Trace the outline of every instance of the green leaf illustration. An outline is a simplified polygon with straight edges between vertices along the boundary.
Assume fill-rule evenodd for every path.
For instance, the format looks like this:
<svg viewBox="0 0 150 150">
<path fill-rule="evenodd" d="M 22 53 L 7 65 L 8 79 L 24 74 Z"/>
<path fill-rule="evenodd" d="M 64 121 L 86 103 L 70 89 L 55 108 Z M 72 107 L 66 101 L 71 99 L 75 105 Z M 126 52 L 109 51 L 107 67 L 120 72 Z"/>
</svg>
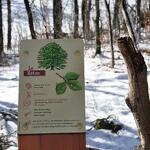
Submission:
<svg viewBox="0 0 150 150">
<path fill-rule="evenodd" d="M 66 90 L 67 87 L 65 82 L 61 82 L 63 83 L 57 83 L 56 87 L 56 91 L 57 95 L 59 95 L 63 94 Z"/>
<path fill-rule="evenodd" d="M 77 80 L 78 79 L 80 75 L 74 72 L 68 72 L 67 74 L 66 72 L 65 78 L 68 80 Z"/>
<path fill-rule="evenodd" d="M 74 91 L 78 91 L 83 89 L 82 88 L 80 82 L 76 80 L 69 80 L 67 83 L 70 89 Z"/>
</svg>

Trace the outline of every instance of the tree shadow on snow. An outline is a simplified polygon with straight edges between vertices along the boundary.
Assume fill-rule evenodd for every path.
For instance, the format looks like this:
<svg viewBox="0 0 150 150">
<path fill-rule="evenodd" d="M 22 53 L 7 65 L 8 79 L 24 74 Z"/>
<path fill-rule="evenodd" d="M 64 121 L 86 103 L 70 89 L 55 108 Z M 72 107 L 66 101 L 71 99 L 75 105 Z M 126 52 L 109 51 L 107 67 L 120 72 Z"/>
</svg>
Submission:
<svg viewBox="0 0 150 150">
<path fill-rule="evenodd" d="M 0 101 L 0 111 L 6 110 L 17 109 L 18 107 L 16 104 L 7 102 Z"/>
<path fill-rule="evenodd" d="M 85 86 L 85 90 L 90 91 L 96 92 L 100 92 L 105 94 L 110 95 L 122 97 L 126 96 L 125 95 L 117 93 L 116 93 L 109 91 L 99 90 L 98 87 L 100 86 Z"/>
</svg>

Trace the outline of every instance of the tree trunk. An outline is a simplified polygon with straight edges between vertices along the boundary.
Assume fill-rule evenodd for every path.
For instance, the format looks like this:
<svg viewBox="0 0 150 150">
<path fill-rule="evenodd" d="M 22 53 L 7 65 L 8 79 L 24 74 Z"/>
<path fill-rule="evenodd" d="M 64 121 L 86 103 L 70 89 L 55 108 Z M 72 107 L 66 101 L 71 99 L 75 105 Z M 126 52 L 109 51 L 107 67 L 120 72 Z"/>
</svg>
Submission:
<svg viewBox="0 0 150 150">
<path fill-rule="evenodd" d="M 62 37 L 62 28 L 61 30 L 62 24 L 62 0 L 53 0 L 53 17 L 54 31 L 54 38 L 56 38 L 57 39 Z"/>
<path fill-rule="evenodd" d="M 90 19 L 91 7 L 91 0 L 88 0 L 87 8 L 86 21 L 86 37 L 89 41 L 91 37 L 90 23 Z"/>
<path fill-rule="evenodd" d="M 108 13 L 109 27 L 109 32 L 110 42 L 111 52 L 112 58 L 112 62 L 111 67 L 114 68 L 115 62 L 114 58 L 114 54 L 113 41 L 113 33 L 111 19 L 110 5 L 111 4 L 108 4 L 107 0 L 103 0 L 105 1 L 105 5 Z"/>
<path fill-rule="evenodd" d="M 119 12 L 120 4 L 120 0 L 115 0 L 114 9 L 113 22 L 113 27 L 115 30 L 115 36 L 118 37 L 119 37 L 120 32 L 119 27 L 120 29 L 119 22 Z M 118 29 L 118 33 L 117 31 Z"/>
<path fill-rule="evenodd" d="M 137 35 L 138 37 L 136 38 L 140 39 L 141 33 L 140 29 L 141 27 L 141 0 L 136 0 L 136 10 L 137 16 L 136 14 L 137 17 L 136 22 L 137 26 L 136 31 L 137 29 Z"/>
<path fill-rule="evenodd" d="M 99 21 L 100 15 L 99 1 L 100 0 L 95 0 L 96 12 L 96 18 L 95 22 L 96 28 L 96 51 L 95 56 L 98 55 L 102 54 L 101 53 L 101 46 L 100 33 Z"/>
<path fill-rule="evenodd" d="M 140 52 L 135 49 L 134 44 L 131 38 L 129 37 L 126 37 L 118 39 L 117 44 L 118 42 L 118 46 L 125 61 L 127 67 L 129 84 L 129 91 L 128 95 L 126 99 L 126 102 L 128 106 L 132 112 L 136 123 L 139 135 L 141 141 L 141 145 L 136 149 L 139 150 L 150 150 L 150 103 L 148 90 L 147 75 L 147 69 L 145 64 L 144 59 Z"/>
<path fill-rule="evenodd" d="M 78 26 L 79 14 L 78 1 L 79 0 L 74 0 L 74 38 L 78 38 L 79 36 L 78 30 L 79 24 Z"/>
<path fill-rule="evenodd" d="M 8 21 L 7 19 L 8 23 L 8 27 L 7 40 L 7 49 L 11 49 L 11 20 L 12 22 L 11 15 L 11 0 L 7 0 L 7 8 L 8 12 L 7 10 L 8 14 Z"/>
<path fill-rule="evenodd" d="M 33 19 L 32 12 L 30 7 L 29 2 L 28 0 L 24 0 L 24 2 L 26 9 L 28 18 L 29 26 L 31 34 L 32 39 L 36 39 L 36 36 L 34 28 Z"/>
<path fill-rule="evenodd" d="M 90 36 L 90 18 L 91 4 L 91 0 L 82 0 L 82 16 L 83 28 L 83 32 L 84 38 L 89 40 Z"/>
<path fill-rule="evenodd" d="M 127 4 L 126 0 L 122 0 L 122 10 L 123 16 L 125 21 L 129 36 L 131 37 L 136 47 L 137 41 L 137 37 L 135 33 L 133 23 L 131 18 L 128 12 L 126 2 Z"/>
<path fill-rule="evenodd" d="M 87 13 L 87 0 L 82 0 L 82 20 L 83 24 L 82 29 L 83 27 L 83 33 L 85 40 L 86 38 L 86 31 L 87 21 L 86 23 L 87 19 L 86 17 Z"/>
<path fill-rule="evenodd" d="M 2 62 L 2 55 L 4 47 L 3 46 L 3 25 L 2 12 L 2 0 L 0 0 L 0 62 Z"/>
</svg>

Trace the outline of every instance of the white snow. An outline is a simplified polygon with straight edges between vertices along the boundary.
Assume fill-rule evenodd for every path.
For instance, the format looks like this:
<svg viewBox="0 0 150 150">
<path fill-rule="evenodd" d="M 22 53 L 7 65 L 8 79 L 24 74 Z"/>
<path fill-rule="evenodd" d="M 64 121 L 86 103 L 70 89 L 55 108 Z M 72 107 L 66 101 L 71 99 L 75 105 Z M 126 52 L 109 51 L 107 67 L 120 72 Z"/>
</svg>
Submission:
<svg viewBox="0 0 150 150">
<path fill-rule="evenodd" d="M 85 79 L 86 85 L 86 115 L 87 129 L 88 129 L 92 126 L 92 122 L 98 118 L 105 118 L 109 116 L 110 115 L 114 115 L 119 122 L 123 125 L 123 129 L 118 135 L 106 130 L 97 130 L 99 131 L 92 130 L 88 132 L 87 133 L 87 145 L 101 150 L 121 150 L 119 149 L 128 150 L 132 150 L 137 144 L 138 146 L 139 140 L 137 134 L 136 127 L 132 114 L 126 105 L 124 100 L 128 90 L 128 79 L 126 71 L 125 71 L 125 67 L 121 66 L 120 67 L 124 69 L 123 73 L 113 73 L 119 71 L 118 69 L 114 69 L 114 70 L 104 66 L 99 67 L 99 59 L 101 58 L 87 58 L 86 56 L 85 61 L 85 73 L 86 81 Z M 106 60 L 106 57 L 105 60 L 103 57 L 103 64 Z"/>
</svg>

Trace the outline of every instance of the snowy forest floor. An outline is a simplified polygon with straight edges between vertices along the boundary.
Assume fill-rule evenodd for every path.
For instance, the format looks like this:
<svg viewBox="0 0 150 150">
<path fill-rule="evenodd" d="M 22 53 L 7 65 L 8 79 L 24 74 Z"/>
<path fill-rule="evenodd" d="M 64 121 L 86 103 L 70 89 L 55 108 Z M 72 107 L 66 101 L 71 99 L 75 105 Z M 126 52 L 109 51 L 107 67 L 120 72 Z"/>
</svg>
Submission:
<svg viewBox="0 0 150 150">
<path fill-rule="evenodd" d="M 134 150 L 135 146 L 139 144 L 139 141 L 134 120 L 132 114 L 126 105 L 124 99 L 128 92 L 128 78 L 126 69 L 123 61 L 121 56 L 119 52 L 115 52 L 116 64 L 114 69 L 110 68 L 111 59 L 110 52 L 104 52 L 102 56 L 98 56 L 94 58 L 92 57 L 94 54 L 94 49 L 85 50 L 85 92 L 86 100 L 85 98 L 86 104 L 86 127 L 87 131 L 86 136 L 86 143 L 87 147 L 90 147 L 102 150 Z M 0 111 L 12 111 L 16 112 L 18 108 L 18 93 L 19 71 L 19 64 L 15 64 L 17 65 L 12 65 L 8 67 L 0 67 Z M 123 126 L 123 129 L 116 134 L 111 132 L 110 130 L 105 130 L 103 129 L 99 130 L 91 129 L 93 130 L 88 130 L 93 126 L 96 119 L 106 118 L 110 115 L 112 115 L 115 122 L 117 122 Z M 17 126 L 14 122 L 10 121 L 5 122 L 0 115 L 0 134 L 8 134 L 13 133 L 15 134 L 10 135 L 11 140 L 17 143 L 17 134 L 14 132 L 17 130 Z M 150 57 L 145 55 L 145 60 L 149 67 Z M 8 149 L 10 150 L 16 150 L 18 146 L 13 146 Z M 149 68 L 148 69 L 148 81 L 150 81 Z M 107 47 L 104 48 L 107 49 Z"/>
</svg>

